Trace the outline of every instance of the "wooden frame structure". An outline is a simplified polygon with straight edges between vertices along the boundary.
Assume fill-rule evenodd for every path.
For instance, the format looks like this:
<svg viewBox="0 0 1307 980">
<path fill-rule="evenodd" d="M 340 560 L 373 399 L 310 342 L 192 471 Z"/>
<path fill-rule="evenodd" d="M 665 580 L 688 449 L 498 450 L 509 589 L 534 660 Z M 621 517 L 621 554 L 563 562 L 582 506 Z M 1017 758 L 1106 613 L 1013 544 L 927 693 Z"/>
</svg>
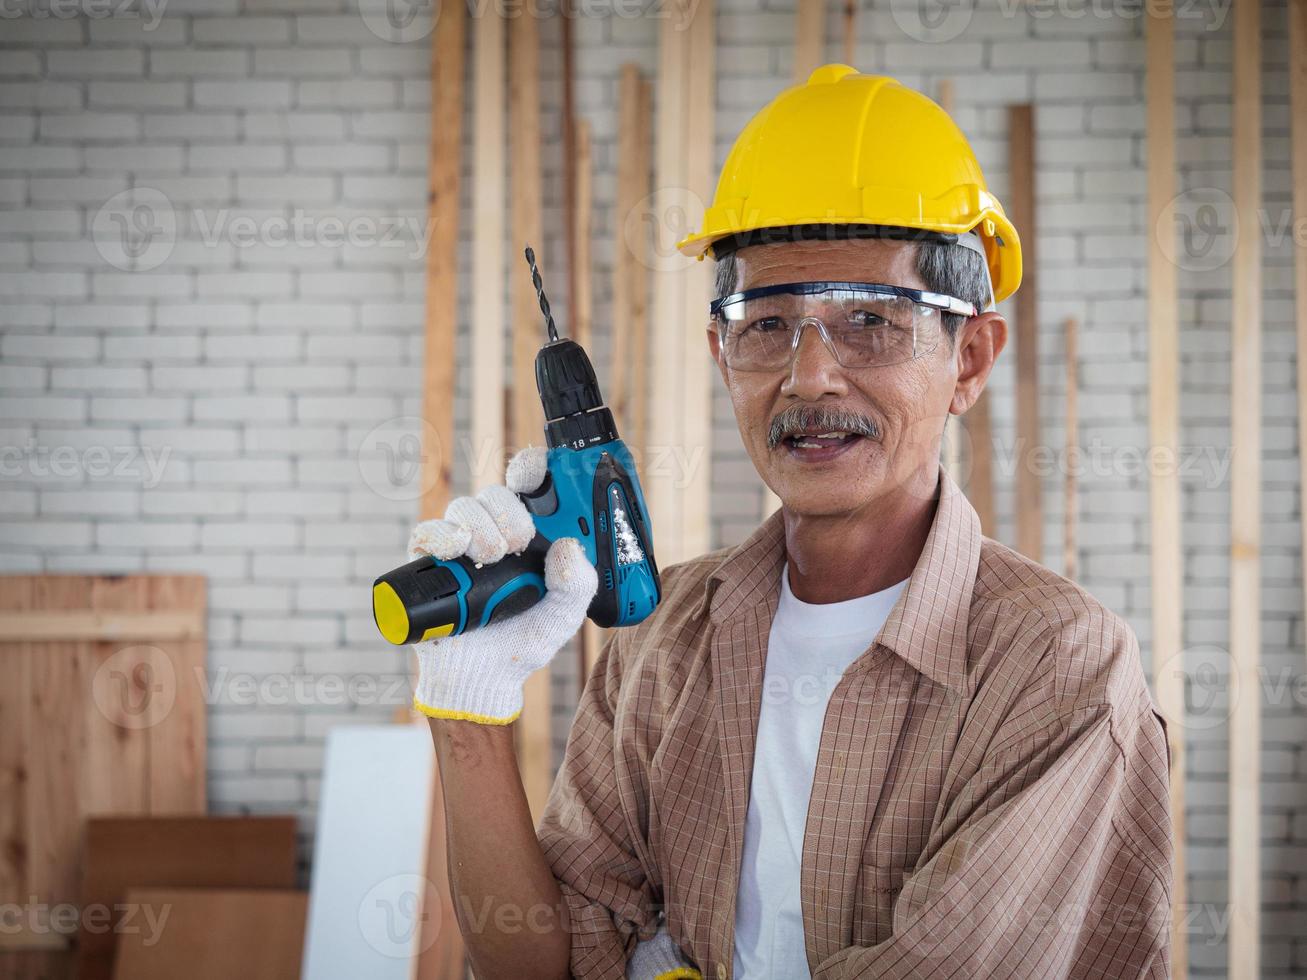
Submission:
<svg viewBox="0 0 1307 980">
<path fill-rule="evenodd" d="M 674 0 L 661 22 L 657 95 L 654 210 L 659 237 L 652 322 L 663 332 L 655 345 L 651 386 L 659 407 L 650 414 L 648 467 L 641 475 L 651 515 L 660 567 L 697 556 L 709 549 L 709 482 L 711 459 L 712 409 L 711 360 L 701 328 L 706 328 L 712 264 L 708 261 L 680 260 L 675 253 L 675 240 L 702 221 L 703 208 L 712 195 L 713 121 L 715 62 L 715 6 L 712 0 Z"/>
<path fill-rule="evenodd" d="M 1147 207 L 1149 235 L 1148 244 L 1149 401 L 1150 448 L 1175 458 L 1179 451 L 1179 322 L 1176 266 L 1172 260 L 1176 228 L 1166 225 L 1167 211 L 1176 194 L 1174 55 L 1174 13 L 1168 9 L 1155 11 L 1146 19 Z M 1171 762 L 1170 793 L 1174 849 L 1172 908 L 1183 909 L 1187 893 L 1185 849 L 1185 776 L 1183 638 L 1183 565 L 1179 476 L 1176 467 L 1150 468 L 1150 569 L 1152 604 L 1152 671 L 1155 696 L 1167 723 Z M 1171 936 L 1173 976 L 1183 979 L 1187 974 L 1187 937 L 1181 927 L 1183 916 L 1173 916 Z"/>
<path fill-rule="evenodd" d="M 1231 467 L 1230 644 L 1232 688 L 1241 692 L 1230 718 L 1229 765 L 1229 889 L 1230 917 L 1228 977 L 1232 980 L 1253 980 L 1260 975 L 1260 664 L 1261 644 L 1260 589 L 1261 511 L 1261 241 L 1257 211 L 1261 202 L 1261 0 L 1234 0 L 1233 59 L 1232 187 L 1235 212 L 1239 219 L 1232 262 L 1231 345 L 1231 438 L 1235 464 Z"/>
<path fill-rule="evenodd" d="M 1023 250 L 1023 279 L 1014 301 L 1016 308 L 1016 462 L 1014 518 L 1017 550 L 1037 561 L 1042 560 L 1043 544 L 1042 482 L 1035 465 L 1040 438 L 1039 422 L 1037 264 L 1034 245 L 1037 235 L 1035 192 L 1036 174 L 1034 106 L 1029 103 L 1009 106 L 1009 130 L 1010 218 L 1028 245 Z"/>
</svg>

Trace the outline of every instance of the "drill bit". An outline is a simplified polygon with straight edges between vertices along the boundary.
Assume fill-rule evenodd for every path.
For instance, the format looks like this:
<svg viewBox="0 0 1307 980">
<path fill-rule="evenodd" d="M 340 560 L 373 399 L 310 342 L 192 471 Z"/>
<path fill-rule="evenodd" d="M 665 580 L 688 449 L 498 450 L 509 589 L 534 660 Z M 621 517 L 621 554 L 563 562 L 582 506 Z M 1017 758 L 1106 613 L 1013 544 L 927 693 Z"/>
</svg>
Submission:
<svg viewBox="0 0 1307 980">
<path fill-rule="evenodd" d="M 546 319 L 549 338 L 551 342 L 557 341 L 559 337 L 548 301 L 543 291 L 542 280 L 536 265 L 535 256 L 532 248 L 528 245 L 525 249 L 525 256 L 531 270 L 532 281 L 538 297 L 540 308 Z"/>
</svg>

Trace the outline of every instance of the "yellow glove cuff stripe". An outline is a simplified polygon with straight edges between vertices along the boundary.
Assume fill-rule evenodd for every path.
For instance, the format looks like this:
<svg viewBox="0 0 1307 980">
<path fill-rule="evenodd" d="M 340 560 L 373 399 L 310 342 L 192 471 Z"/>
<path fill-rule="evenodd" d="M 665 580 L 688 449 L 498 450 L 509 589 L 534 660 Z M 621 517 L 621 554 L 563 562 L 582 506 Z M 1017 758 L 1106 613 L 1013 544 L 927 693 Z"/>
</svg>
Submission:
<svg viewBox="0 0 1307 980">
<path fill-rule="evenodd" d="M 696 969 L 688 967 L 678 967 L 671 970 L 660 973 L 656 975 L 655 980 L 702 980 L 702 974 Z"/>
<path fill-rule="evenodd" d="M 509 725 L 521 715 L 521 709 L 506 718 L 500 718 L 472 712 L 438 708 L 423 704 L 415 698 L 413 704 L 417 710 L 428 717 L 445 719 L 470 721 L 481 724 L 500 725 Z"/>
</svg>

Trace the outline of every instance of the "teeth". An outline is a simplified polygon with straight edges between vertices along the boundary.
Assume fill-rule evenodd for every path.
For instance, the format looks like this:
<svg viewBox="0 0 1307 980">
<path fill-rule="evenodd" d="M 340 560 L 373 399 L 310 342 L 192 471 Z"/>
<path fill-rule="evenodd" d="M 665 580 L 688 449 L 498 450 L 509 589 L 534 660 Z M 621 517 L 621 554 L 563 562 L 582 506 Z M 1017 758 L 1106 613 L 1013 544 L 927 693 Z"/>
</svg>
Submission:
<svg viewBox="0 0 1307 980">
<path fill-rule="evenodd" d="M 837 432 L 815 433 L 795 433 L 790 436 L 797 442 L 806 439 L 813 439 L 837 440 L 847 437 L 850 433 L 843 431 Z"/>
</svg>

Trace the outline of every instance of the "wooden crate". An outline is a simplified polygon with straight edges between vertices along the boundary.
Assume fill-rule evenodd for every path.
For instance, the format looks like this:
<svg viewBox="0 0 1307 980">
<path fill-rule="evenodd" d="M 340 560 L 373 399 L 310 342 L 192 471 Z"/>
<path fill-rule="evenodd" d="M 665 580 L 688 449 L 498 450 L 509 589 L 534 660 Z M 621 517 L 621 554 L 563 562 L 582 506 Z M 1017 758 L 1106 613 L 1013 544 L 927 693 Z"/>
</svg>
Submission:
<svg viewBox="0 0 1307 980">
<path fill-rule="evenodd" d="M 29 910 L 73 905 L 79 900 L 84 823 L 90 815 L 202 814 L 205 810 L 205 708 L 203 679 L 206 611 L 205 579 L 195 575 L 25 575 L 0 577 L 0 759 L 0 900 Z M 6 977 L 62 977 L 68 952 L 49 949 L 55 936 L 30 913 L 24 930 L 6 937 Z"/>
</svg>

